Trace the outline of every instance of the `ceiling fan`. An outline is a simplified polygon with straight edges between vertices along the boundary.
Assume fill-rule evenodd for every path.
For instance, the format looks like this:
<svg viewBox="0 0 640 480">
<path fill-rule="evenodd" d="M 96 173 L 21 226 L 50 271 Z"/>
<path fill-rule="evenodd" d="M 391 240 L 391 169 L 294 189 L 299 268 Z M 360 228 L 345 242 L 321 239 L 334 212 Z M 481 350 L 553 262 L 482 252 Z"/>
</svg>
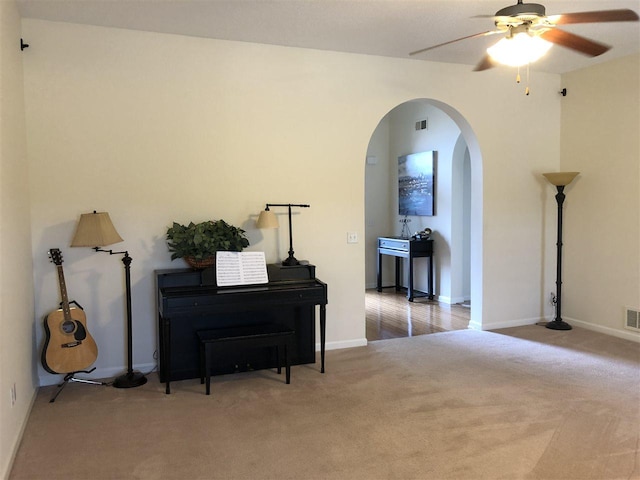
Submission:
<svg viewBox="0 0 640 480">
<path fill-rule="evenodd" d="M 482 71 L 501 64 L 520 66 L 529 64 L 540 58 L 554 44 L 594 57 L 607 52 L 611 47 L 587 38 L 559 29 L 558 25 L 628 21 L 639 21 L 639 15 L 630 9 L 625 9 L 579 12 L 547 16 L 544 5 L 533 3 L 524 3 L 518 0 L 517 4 L 498 10 L 494 16 L 485 15 L 474 18 L 493 18 L 496 29 L 467 36 L 415 51 L 409 54 L 413 56 L 446 45 L 467 39 L 499 34 L 505 36 L 495 45 L 487 49 L 487 53 L 476 66 L 474 71 Z"/>
</svg>

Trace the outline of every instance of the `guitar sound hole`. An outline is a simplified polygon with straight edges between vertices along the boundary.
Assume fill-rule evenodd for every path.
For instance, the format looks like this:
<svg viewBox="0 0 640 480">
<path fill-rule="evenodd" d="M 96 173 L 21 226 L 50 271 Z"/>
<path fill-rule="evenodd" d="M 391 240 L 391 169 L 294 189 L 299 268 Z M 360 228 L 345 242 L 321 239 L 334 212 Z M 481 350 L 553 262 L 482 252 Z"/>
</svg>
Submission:
<svg viewBox="0 0 640 480">
<path fill-rule="evenodd" d="M 75 331 L 76 327 L 76 326 L 75 322 L 69 320 L 66 320 L 61 324 L 61 328 L 64 334 L 71 334 Z"/>
</svg>

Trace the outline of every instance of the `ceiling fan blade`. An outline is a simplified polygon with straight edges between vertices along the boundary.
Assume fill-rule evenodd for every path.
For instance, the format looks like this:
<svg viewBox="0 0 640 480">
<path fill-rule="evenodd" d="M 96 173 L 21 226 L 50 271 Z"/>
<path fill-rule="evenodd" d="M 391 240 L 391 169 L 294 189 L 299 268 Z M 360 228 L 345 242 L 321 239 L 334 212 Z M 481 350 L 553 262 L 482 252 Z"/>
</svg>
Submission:
<svg viewBox="0 0 640 480">
<path fill-rule="evenodd" d="M 585 23 L 614 22 L 623 21 L 638 21 L 639 17 L 637 13 L 629 9 L 619 9 L 615 10 L 609 10 L 571 13 L 549 16 L 548 18 L 552 24 L 559 25 Z"/>
<path fill-rule="evenodd" d="M 463 40 L 478 37 L 485 36 L 497 33 L 504 33 L 500 31 L 487 31 L 463 37 L 436 45 L 422 49 L 409 53 L 410 56 L 416 55 L 430 50 L 450 44 Z"/>
<path fill-rule="evenodd" d="M 558 29 L 552 28 L 540 34 L 540 37 L 548 41 L 593 57 L 600 55 L 608 51 L 611 47 L 591 40 L 581 36 Z"/>
<path fill-rule="evenodd" d="M 485 55 L 479 63 L 478 63 L 474 69 L 474 71 L 482 71 L 495 67 L 496 65 L 495 61 L 487 54 L 485 54 Z"/>
</svg>

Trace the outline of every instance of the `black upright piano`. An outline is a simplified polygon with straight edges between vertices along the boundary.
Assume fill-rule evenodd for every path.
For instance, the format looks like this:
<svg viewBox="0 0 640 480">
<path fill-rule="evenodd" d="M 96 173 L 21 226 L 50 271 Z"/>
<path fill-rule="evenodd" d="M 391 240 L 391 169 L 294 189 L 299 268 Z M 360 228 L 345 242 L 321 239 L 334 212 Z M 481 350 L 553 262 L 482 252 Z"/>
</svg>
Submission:
<svg viewBox="0 0 640 480">
<path fill-rule="evenodd" d="M 260 285 L 221 287 L 215 286 L 215 273 L 213 269 L 198 271 L 190 269 L 156 270 L 159 329 L 159 369 L 160 381 L 166 383 L 166 393 L 170 393 L 170 381 L 199 377 L 199 346 L 196 331 L 270 323 L 278 323 L 296 331 L 296 347 L 290 356 L 291 365 L 315 363 L 315 314 L 317 305 L 320 311 L 321 357 L 321 372 L 324 372 L 325 329 L 326 321 L 327 285 L 315 277 L 315 268 L 312 264 L 289 267 L 278 265 L 267 265 L 269 283 Z M 268 349 L 225 352 L 223 358 L 216 358 L 213 374 L 217 375 L 252 369 L 272 368 L 276 361 L 274 352 Z"/>
</svg>

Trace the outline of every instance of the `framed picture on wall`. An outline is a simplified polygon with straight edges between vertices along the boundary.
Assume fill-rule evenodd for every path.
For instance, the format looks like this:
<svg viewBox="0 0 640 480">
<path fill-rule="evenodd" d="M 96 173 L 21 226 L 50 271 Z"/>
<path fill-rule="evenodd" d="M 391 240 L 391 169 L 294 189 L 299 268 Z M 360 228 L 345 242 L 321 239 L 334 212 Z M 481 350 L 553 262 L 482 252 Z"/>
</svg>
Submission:
<svg viewBox="0 0 640 480">
<path fill-rule="evenodd" d="M 398 181 L 399 215 L 433 216 L 435 211 L 435 163 L 436 151 L 428 151 L 424 152 L 411 154 L 398 157 Z"/>
</svg>

